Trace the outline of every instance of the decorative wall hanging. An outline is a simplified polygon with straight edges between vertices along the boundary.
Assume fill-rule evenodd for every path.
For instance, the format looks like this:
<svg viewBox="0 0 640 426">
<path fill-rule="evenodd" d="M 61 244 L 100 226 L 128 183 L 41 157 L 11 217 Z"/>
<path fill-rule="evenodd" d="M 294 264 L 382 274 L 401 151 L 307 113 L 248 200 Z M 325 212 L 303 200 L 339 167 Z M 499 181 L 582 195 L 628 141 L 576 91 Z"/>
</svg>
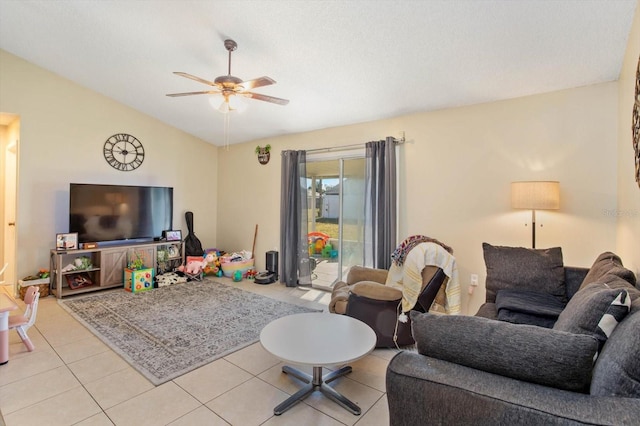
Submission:
<svg viewBox="0 0 640 426">
<path fill-rule="evenodd" d="M 263 165 L 267 164 L 269 162 L 270 158 L 270 152 L 271 146 L 268 144 L 264 147 L 257 146 L 255 150 L 256 155 L 257 153 L 259 163 Z"/>
<path fill-rule="evenodd" d="M 103 151 L 105 160 L 114 168 L 121 171 L 131 171 L 139 167 L 144 160 L 145 154 L 143 146 L 137 138 L 129 134 L 119 133 L 108 138 L 104 145 Z"/>
<path fill-rule="evenodd" d="M 633 144 L 635 159 L 635 178 L 638 185 L 640 188 L 640 55 L 637 68 L 635 86 L 634 104 L 633 109 L 632 130 Z"/>
</svg>

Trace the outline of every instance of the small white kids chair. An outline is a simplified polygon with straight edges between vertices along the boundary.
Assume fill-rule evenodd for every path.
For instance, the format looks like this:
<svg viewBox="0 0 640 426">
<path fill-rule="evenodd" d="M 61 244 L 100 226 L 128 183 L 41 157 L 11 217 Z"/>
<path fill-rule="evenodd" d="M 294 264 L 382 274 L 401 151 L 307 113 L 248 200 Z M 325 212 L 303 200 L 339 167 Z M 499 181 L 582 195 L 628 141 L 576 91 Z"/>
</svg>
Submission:
<svg viewBox="0 0 640 426">
<path fill-rule="evenodd" d="M 8 266 L 8 263 L 4 263 L 6 264 L 0 270 L 0 277 L 3 276 L 4 273 Z M 4 284 L 4 279 L 3 279 L 1 280 L 0 281 L 0 285 Z"/>
<path fill-rule="evenodd" d="M 19 335 L 29 352 L 34 351 L 34 346 L 27 334 L 27 330 L 35 323 L 39 298 L 39 288 L 36 286 L 30 286 L 26 291 L 24 299 L 26 307 L 23 315 L 13 315 L 9 316 L 9 330 L 16 329 Z"/>
</svg>

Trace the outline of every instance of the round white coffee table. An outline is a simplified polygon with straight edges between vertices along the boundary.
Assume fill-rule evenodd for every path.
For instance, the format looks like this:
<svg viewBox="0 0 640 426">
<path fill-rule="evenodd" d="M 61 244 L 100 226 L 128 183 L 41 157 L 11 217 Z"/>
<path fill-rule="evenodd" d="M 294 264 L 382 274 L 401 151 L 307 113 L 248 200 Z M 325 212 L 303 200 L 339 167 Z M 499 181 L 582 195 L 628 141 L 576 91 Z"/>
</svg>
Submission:
<svg viewBox="0 0 640 426">
<path fill-rule="evenodd" d="M 283 366 L 282 371 L 307 383 L 304 387 L 273 409 L 276 416 L 281 414 L 314 391 L 318 390 L 331 399 L 356 415 L 361 413 L 361 408 L 327 384 L 353 370 L 349 365 L 322 376 L 322 366 L 342 365 L 359 359 L 367 355 L 375 348 L 376 340 L 375 332 L 366 324 L 356 319 L 344 315 L 325 313 L 305 313 L 283 317 L 268 324 L 260 333 L 260 341 L 265 350 L 285 362 L 313 367 L 313 376 L 289 366 Z"/>
</svg>

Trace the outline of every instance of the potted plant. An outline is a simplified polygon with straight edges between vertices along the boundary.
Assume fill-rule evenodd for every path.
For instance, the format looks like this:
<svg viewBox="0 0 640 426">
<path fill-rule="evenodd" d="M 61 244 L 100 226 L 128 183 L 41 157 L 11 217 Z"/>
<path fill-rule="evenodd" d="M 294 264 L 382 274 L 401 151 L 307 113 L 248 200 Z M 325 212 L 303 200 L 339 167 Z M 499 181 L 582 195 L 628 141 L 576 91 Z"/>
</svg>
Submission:
<svg viewBox="0 0 640 426">
<path fill-rule="evenodd" d="M 270 151 L 271 147 L 268 143 L 267 145 L 263 147 L 257 146 L 255 150 L 255 154 L 256 153 L 258 157 L 259 163 L 263 165 L 268 163 L 270 159 Z"/>
<path fill-rule="evenodd" d="M 143 256 L 139 253 L 135 251 L 129 253 L 129 260 L 127 266 L 128 269 L 133 270 L 138 270 L 145 269 L 145 266 Z"/>
</svg>

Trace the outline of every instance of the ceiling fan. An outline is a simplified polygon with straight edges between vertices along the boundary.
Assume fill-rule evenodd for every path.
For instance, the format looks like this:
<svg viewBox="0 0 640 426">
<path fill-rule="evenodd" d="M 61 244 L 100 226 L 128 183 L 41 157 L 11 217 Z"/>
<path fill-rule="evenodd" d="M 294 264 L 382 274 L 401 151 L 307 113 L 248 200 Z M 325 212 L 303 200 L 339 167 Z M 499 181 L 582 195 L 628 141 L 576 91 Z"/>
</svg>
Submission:
<svg viewBox="0 0 640 426">
<path fill-rule="evenodd" d="M 237 44 L 234 40 L 228 39 L 224 41 L 224 46 L 229 53 L 228 68 L 228 75 L 218 77 L 212 82 L 184 72 L 174 72 L 174 74 L 214 87 L 214 90 L 208 90 L 193 92 L 167 94 L 166 96 L 175 97 L 206 94 L 213 95 L 222 95 L 222 101 L 218 109 L 225 113 L 230 111 L 236 109 L 234 103 L 235 96 L 240 96 L 273 103 L 280 105 L 287 105 L 289 100 L 252 92 L 248 90 L 270 85 L 277 83 L 269 77 L 264 76 L 252 80 L 244 81 L 237 77 L 231 75 L 231 53 L 237 49 Z"/>
</svg>

